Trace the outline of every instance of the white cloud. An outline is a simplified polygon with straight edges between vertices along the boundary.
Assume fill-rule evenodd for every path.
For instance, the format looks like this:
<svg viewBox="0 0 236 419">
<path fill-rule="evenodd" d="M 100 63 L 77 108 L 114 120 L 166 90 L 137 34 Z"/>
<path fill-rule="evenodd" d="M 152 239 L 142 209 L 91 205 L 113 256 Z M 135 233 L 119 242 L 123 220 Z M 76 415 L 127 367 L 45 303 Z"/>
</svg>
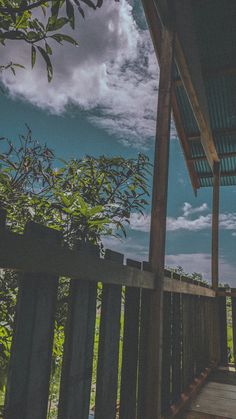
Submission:
<svg viewBox="0 0 236 419">
<path fill-rule="evenodd" d="M 182 215 L 177 217 L 167 217 L 167 231 L 187 230 L 190 231 L 198 231 L 211 228 L 212 219 L 212 215 L 209 213 L 205 215 L 200 214 L 197 218 L 192 218 L 193 215 L 199 213 L 204 212 L 209 209 L 206 203 L 194 208 L 190 203 L 185 202 L 182 208 Z M 150 231 L 150 214 L 146 214 L 142 215 L 136 213 L 132 213 L 130 220 L 130 228 L 133 230 L 148 232 Z M 223 230 L 231 230 L 233 231 L 232 235 L 236 235 L 234 231 L 236 228 L 236 213 L 223 213 L 219 215 L 220 228 Z"/>
<path fill-rule="evenodd" d="M 158 67 L 148 30 L 139 30 L 132 16 L 132 8 L 127 0 L 122 0 L 118 3 L 106 0 L 100 10 L 88 12 L 85 20 L 79 20 L 79 29 L 72 35 L 79 40 L 79 47 L 66 46 L 62 47 L 55 45 L 53 59 L 55 71 L 53 81 L 48 85 L 46 78 L 45 63 L 39 59 L 36 68 L 31 72 L 29 60 L 30 52 L 28 46 L 23 46 L 13 42 L 8 44 L 7 48 L 1 48 L 1 60 L 6 63 L 13 58 L 15 62 L 26 64 L 28 70 L 18 70 L 16 77 L 5 71 L 2 76 L 3 82 L 13 97 L 20 97 L 50 112 L 57 113 L 63 113 L 69 104 L 73 104 L 83 109 L 92 111 L 89 118 L 92 123 L 105 129 L 112 134 L 118 136 L 125 145 L 132 145 L 136 147 L 146 147 L 147 139 L 154 136 L 156 111 L 158 76 Z"/>
<path fill-rule="evenodd" d="M 183 211 L 183 215 L 185 216 L 189 216 L 189 215 L 201 212 L 208 210 L 208 205 L 205 203 L 204 202 L 201 206 L 197 207 L 194 208 L 190 203 L 186 202 L 185 202 L 182 209 Z"/>
</svg>

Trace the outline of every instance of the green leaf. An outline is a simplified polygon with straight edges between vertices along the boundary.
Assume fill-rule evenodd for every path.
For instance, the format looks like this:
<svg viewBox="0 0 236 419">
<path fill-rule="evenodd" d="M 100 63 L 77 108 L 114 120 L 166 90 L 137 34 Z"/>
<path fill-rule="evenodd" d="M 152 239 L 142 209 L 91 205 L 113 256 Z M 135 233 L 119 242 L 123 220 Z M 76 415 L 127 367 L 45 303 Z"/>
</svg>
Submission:
<svg viewBox="0 0 236 419">
<path fill-rule="evenodd" d="M 32 68 L 34 67 L 36 60 L 36 49 L 32 44 L 31 53 L 31 62 Z"/>
<path fill-rule="evenodd" d="M 55 40 L 59 43 L 63 43 L 61 42 L 65 41 L 72 44 L 76 46 L 78 45 L 77 41 L 76 41 L 71 37 L 69 35 L 63 34 L 53 34 L 55 35 L 51 35 L 50 37 Z"/>
<path fill-rule="evenodd" d="M 52 50 L 48 43 L 46 42 L 45 41 L 46 52 L 50 55 L 52 55 Z"/>
<path fill-rule="evenodd" d="M 38 46 L 37 47 L 37 48 L 41 54 L 46 63 L 47 68 L 48 80 L 50 82 L 51 82 L 53 75 L 53 69 L 51 61 L 48 54 L 47 53 L 42 47 Z"/>
<path fill-rule="evenodd" d="M 70 1 L 71 0 L 66 0 L 66 11 L 70 24 L 70 25 L 73 30 L 75 27 L 75 23 L 74 8 Z"/>
</svg>

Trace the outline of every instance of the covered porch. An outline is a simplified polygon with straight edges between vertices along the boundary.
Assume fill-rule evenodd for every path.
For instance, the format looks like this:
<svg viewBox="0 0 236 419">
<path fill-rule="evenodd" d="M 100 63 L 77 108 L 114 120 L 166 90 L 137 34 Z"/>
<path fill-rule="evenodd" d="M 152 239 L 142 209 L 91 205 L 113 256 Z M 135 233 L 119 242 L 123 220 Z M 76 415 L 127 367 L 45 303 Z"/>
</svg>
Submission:
<svg viewBox="0 0 236 419">
<path fill-rule="evenodd" d="M 57 417 L 61 419 L 88 419 L 91 409 L 95 419 L 104 419 L 219 418 L 236 419 L 235 370 L 225 371 L 222 367 L 229 368 L 227 330 L 230 326 L 233 331 L 233 356 L 236 361 L 236 290 L 219 288 L 219 204 L 220 186 L 236 185 L 236 5 L 235 0 L 228 0 L 224 9 L 220 0 L 142 0 L 159 63 L 160 73 L 154 170 L 149 261 L 142 263 L 128 259 L 124 264 L 124 255 L 108 249 L 102 257 L 96 247 L 74 250 L 65 247 L 57 231 L 32 223 L 26 226 L 23 236 L 9 231 L 6 226 L 7 214 L 1 210 L 0 237 L 0 268 L 13 269 L 22 273 L 17 304 L 17 318 L 11 354 L 3 418 L 8 419 L 47 419 L 54 325 L 59 277 L 71 278 L 59 398 L 57 406 Z M 194 192 L 203 187 L 212 187 L 212 284 L 208 285 L 165 269 L 165 250 L 171 111 L 174 118 Z M 95 336 L 98 336 L 98 353 L 95 357 Z M 91 406 L 91 391 L 95 392 L 95 404 Z M 217 407 L 217 398 L 219 416 L 209 406 Z M 98 325 L 97 315 L 98 300 L 100 309 Z M 93 370 L 97 378 L 93 385 Z"/>
</svg>

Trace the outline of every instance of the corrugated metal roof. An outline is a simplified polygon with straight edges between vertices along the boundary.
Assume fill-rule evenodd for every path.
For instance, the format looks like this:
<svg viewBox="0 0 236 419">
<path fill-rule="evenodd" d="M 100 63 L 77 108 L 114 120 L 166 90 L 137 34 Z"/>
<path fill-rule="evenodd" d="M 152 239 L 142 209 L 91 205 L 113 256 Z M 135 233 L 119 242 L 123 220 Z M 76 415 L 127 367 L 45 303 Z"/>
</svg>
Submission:
<svg viewBox="0 0 236 419">
<path fill-rule="evenodd" d="M 232 185 L 236 185 L 236 0 L 229 0 L 223 5 L 221 0 L 192 0 L 195 29 L 198 45 L 205 87 L 209 110 L 211 126 L 216 149 L 220 158 L 221 180 L 221 184 L 225 186 Z M 187 94 L 178 74 L 178 71 L 175 66 L 174 72 L 175 88 L 175 92 L 183 127 L 185 131 L 188 142 L 191 155 L 187 157 L 194 162 L 194 167 L 199 180 L 200 187 L 212 186 L 212 174 L 201 144 L 199 131 Z"/>
</svg>

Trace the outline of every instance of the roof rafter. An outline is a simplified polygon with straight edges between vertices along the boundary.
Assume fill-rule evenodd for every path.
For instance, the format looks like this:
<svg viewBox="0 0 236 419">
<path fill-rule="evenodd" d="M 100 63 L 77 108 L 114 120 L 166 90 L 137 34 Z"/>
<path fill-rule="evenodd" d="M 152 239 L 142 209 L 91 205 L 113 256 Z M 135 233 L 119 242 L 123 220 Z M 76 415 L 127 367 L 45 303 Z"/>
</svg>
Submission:
<svg viewBox="0 0 236 419">
<path fill-rule="evenodd" d="M 200 60 L 198 49 L 197 42 L 193 28 L 194 27 L 191 6 L 191 2 L 188 0 L 181 0 L 176 0 L 175 4 L 176 45 L 175 51 L 176 63 L 194 114 L 201 133 L 201 142 L 209 164 L 212 170 L 213 168 L 214 162 L 218 162 L 219 158 L 214 143 L 211 129 L 209 112 L 206 95 Z"/>
</svg>

